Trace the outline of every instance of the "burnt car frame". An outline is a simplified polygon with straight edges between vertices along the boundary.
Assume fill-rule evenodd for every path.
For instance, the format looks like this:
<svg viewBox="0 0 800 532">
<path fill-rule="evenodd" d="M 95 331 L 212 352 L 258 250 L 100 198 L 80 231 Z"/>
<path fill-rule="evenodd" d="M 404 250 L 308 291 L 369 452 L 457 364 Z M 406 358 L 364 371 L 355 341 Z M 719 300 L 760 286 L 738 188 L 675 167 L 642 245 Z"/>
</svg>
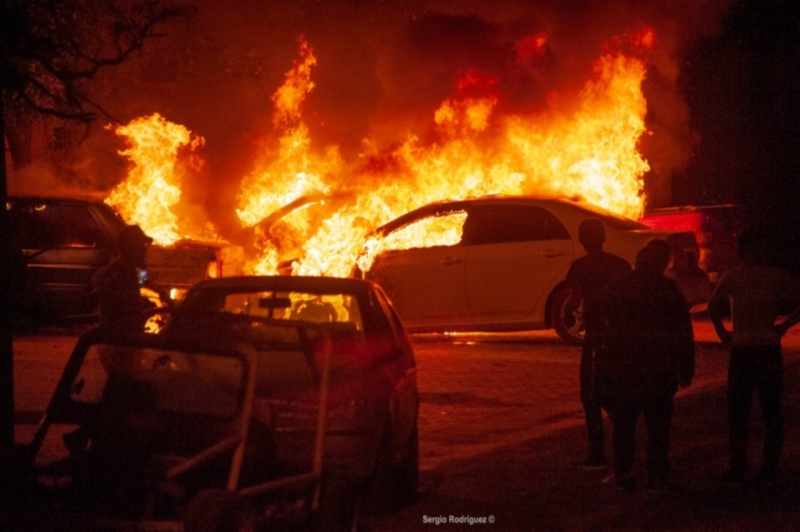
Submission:
<svg viewBox="0 0 800 532">
<path fill-rule="evenodd" d="M 67 485 L 67 500 L 89 505 L 92 522 L 122 518 L 158 520 L 181 518 L 189 523 L 207 523 L 236 508 L 236 516 L 256 524 L 298 522 L 291 509 L 303 508 L 327 527 L 349 526 L 362 514 L 385 510 L 413 500 L 418 483 L 417 396 L 415 359 L 404 330 L 379 286 L 356 279 L 287 277 L 240 277 L 205 281 L 192 288 L 178 307 L 153 311 L 167 314 L 166 327 L 159 333 L 122 337 L 95 330 L 81 337 L 31 445 L 37 479 L 48 479 L 51 492 Z M 56 424 L 79 427 L 63 435 L 62 456 L 43 465 L 41 457 L 50 454 L 44 442 Z M 186 379 L 199 367 L 213 369 L 197 373 L 191 382 Z M 198 359 L 234 362 L 200 363 Z M 155 400 L 159 408 L 144 408 Z M 222 401 L 213 397 L 224 391 Z"/>
<path fill-rule="evenodd" d="M 279 463 L 271 432 L 276 428 L 257 415 L 259 386 L 271 386 L 277 377 L 263 370 L 251 345 L 151 335 L 119 336 L 96 330 L 83 335 L 77 343 L 28 450 L 30 477 L 38 487 L 39 525 L 51 524 L 68 529 L 129 527 L 181 522 L 188 529 L 214 530 L 222 517 L 244 523 L 272 526 L 288 518 L 285 511 L 278 511 L 288 497 L 297 513 L 291 519 L 316 519 L 319 515 L 322 486 L 322 450 L 324 442 L 330 351 L 324 332 L 313 327 L 281 324 L 284 336 L 301 333 L 316 340 L 301 347 L 304 355 L 322 357 L 323 369 L 304 406 L 315 413 L 312 425 L 294 428 L 311 431 L 315 447 L 304 463 Z M 291 400 L 272 395 L 273 402 Z"/>
</svg>

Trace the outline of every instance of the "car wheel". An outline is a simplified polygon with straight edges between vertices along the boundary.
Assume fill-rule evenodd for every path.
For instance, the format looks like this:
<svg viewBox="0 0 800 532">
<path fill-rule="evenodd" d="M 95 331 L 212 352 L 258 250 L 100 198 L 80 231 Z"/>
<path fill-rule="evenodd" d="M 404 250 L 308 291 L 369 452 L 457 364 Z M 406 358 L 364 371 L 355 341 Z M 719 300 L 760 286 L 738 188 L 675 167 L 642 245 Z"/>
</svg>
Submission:
<svg viewBox="0 0 800 532">
<path fill-rule="evenodd" d="M 237 532 L 248 529 L 250 519 L 246 502 L 242 495 L 220 488 L 203 490 L 191 499 L 185 509 L 183 519 L 183 527 L 186 532 Z"/>
<path fill-rule="evenodd" d="M 321 496 L 319 509 L 313 529 L 348 532 L 359 530 L 359 511 L 355 485 L 353 476 L 348 471 L 337 468 L 330 468 L 323 474 Z"/>
<path fill-rule="evenodd" d="M 379 442 L 379 447 L 376 451 L 376 459 L 372 473 L 368 479 L 363 503 L 365 514 L 379 514 L 394 510 L 411 503 L 416 499 L 419 475 L 418 433 L 416 427 L 406 443 L 402 457 L 397 463 L 393 460 L 391 448 L 392 438 L 392 428 L 391 419 L 388 415 Z"/>
<path fill-rule="evenodd" d="M 419 460 L 418 431 L 416 425 L 412 433 L 403 455 L 402 461 L 394 466 L 393 476 L 395 489 L 395 499 L 396 503 L 403 506 L 413 503 L 417 496 L 417 492 L 419 481 Z"/>
<path fill-rule="evenodd" d="M 572 297 L 572 289 L 563 286 L 552 298 L 550 306 L 550 317 L 552 326 L 555 331 L 562 340 L 571 345 L 582 345 L 584 336 L 583 307 L 583 300 L 574 301 Z"/>
</svg>

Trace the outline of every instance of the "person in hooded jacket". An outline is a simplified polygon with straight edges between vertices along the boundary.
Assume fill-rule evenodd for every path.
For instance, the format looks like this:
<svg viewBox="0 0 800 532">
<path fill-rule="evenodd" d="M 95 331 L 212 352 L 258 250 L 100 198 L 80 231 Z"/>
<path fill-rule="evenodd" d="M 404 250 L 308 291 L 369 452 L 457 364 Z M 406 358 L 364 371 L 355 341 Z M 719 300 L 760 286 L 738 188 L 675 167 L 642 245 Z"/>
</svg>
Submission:
<svg viewBox="0 0 800 532">
<path fill-rule="evenodd" d="M 668 489 L 670 435 L 675 395 L 678 389 L 690 386 L 694 374 L 695 360 L 693 329 L 687 304 L 679 288 L 664 272 L 672 257 L 667 241 L 655 239 L 638 252 L 633 272 L 619 278 L 605 288 L 587 311 L 602 325 L 595 366 L 595 386 L 599 400 L 608 413 L 612 423 L 612 437 L 614 452 L 614 476 L 619 491 L 631 491 L 637 486 L 634 473 L 635 437 L 637 421 L 643 415 L 647 430 L 647 479 L 650 492 L 660 492 Z"/>
</svg>

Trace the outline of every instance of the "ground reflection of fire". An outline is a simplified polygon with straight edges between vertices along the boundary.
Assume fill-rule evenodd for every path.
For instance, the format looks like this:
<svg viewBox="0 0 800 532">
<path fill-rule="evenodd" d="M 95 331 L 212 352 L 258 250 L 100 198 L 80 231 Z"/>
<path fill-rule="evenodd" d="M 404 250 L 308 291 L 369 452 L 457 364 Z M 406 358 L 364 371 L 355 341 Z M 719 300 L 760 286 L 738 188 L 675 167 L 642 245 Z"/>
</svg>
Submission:
<svg viewBox="0 0 800 532">
<path fill-rule="evenodd" d="M 310 136 L 301 113 L 303 99 L 315 88 L 310 76 L 317 61 L 311 45 L 301 36 L 300 56 L 273 97 L 273 125 L 280 138 L 275 148 L 265 148 L 254 168 L 241 181 L 237 214 L 242 226 L 253 230 L 248 269 L 254 273 L 275 273 L 281 260 L 295 259 L 294 273 L 347 276 L 366 245 L 373 254 L 381 249 L 381 242 L 365 242 L 369 231 L 392 218 L 431 201 L 489 194 L 527 194 L 579 196 L 606 209 L 637 219 L 644 211 L 643 176 L 649 167 L 636 148 L 645 130 L 646 102 L 641 89 L 646 67 L 640 58 L 621 49 L 644 51 L 656 38 L 647 28 L 636 35 L 614 40 L 596 61 L 591 79 L 587 81 L 576 102 L 562 102 L 555 94 L 547 114 L 503 116 L 496 114 L 499 98 L 495 80 L 475 70 L 462 73 L 453 96 L 443 101 L 435 113 L 436 140 L 425 142 L 412 135 L 388 150 L 365 138 L 358 170 L 344 162 L 336 146 L 317 152 L 312 149 Z M 180 238 L 217 239 L 214 229 L 174 215 L 170 207 L 179 201 L 182 169 L 202 140 L 182 127 L 155 115 L 139 119 L 115 130 L 131 147 L 122 153 L 133 162 L 128 178 L 113 191 L 108 201 L 162 243 L 169 244 Z M 516 50 L 521 61 L 527 61 L 542 49 L 547 35 L 540 34 L 518 43 Z M 447 227 L 428 233 L 453 238 Z M 369 253 L 362 256 L 360 266 L 369 267 Z"/>
</svg>

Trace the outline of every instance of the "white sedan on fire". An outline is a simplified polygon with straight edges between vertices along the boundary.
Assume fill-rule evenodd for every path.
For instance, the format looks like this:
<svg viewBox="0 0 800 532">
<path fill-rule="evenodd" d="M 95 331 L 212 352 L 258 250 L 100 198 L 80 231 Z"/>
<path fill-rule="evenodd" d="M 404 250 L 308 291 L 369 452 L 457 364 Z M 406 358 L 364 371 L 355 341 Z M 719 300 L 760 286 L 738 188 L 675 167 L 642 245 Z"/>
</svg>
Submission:
<svg viewBox="0 0 800 532">
<path fill-rule="evenodd" d="M 358 262 L 361 275 L 380 284 L 389 295 L 408 332 L 531 330 L 552 328 L 568 343 L 581 343 L 583 334 L 581 305 L 572 303 L 565 279 L 570 263 L 585 252 L 578 240 L 578 227 L 583 220 L 593 217 L 601 219 L 606 227 L 606 250 L 633 262 L 637 251 L 652 238 L 665 238 L 674 248 L 670 273 L 681 287 L 690 306 L 705 303 L 709 290 L 708 276 L 697 266 L 698 246 L 694 233 L 652 229 L 635 221 L 572 199 L 528 196 L 487 196 L 480 198 L 432 203 L 401 216 L 375 230 L 366 248 L 373 250 L 373 257 L 362 256 Z"/>
</svg>

